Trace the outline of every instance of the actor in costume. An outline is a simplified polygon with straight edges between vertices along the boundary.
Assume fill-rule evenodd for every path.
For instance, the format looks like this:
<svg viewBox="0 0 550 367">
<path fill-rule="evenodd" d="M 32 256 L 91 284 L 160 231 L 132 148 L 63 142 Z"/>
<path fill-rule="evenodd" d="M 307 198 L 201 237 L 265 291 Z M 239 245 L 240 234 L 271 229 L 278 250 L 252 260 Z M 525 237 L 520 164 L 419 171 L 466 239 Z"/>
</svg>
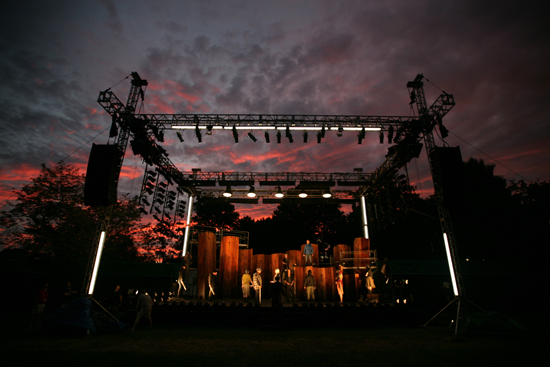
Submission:
<svg viewBox="0 0 550 367">
<path fill-rule="evenodd" d="M 340 303 L 343 303 L 343 296 L 344 292 L 343 281 L 343 268 L 340 264 L 340 268 L 341 269 L 337 270 L 337 274 L 336 281 L 337 289 L 340 299 Z"/>
<path fill-rule="evenodd" d="M 286 270 L 283 275 L 283 284 L 285 288 L 285 296 L 287 300 L 287 302 L 294 302 L 294 278 L 290 269 L 286 269 Z"/>
<path fill-rule="evenodd" d="M 252 279 L 249 273 L 249 269 L 246 269 L 245 272 L 242 277 L 242 286 L 243 298 L 247 300 L 248 298 L 249 300 L 250 292 L 250 287 L 252 283 Z"/>
<path fill-rule="evenodd" d="M 179 297 L 181 288 L 182 289 L 187 290 L 185 285 L 184 283 L 184 279 L 186 272 L 186 267 L 185 265 L 181 265 L 178 274 L 178 279 L 177 281 L 178 285 L 178 289 L 176 297 Z"/>
<path fill-rule="evenodd" d="M 304 247 L 303 255 L 305 258 L 305 265 L 312 265 L 312 260 L 313 254 L 314 252 L 313 247 L 310 243 L 310 240 L 308 239 Z"/>
<path fill-rule="evenodd" d="M 262 269 L 261 268 L 257 268 L 255 273 L 253 275 L 253 287 L 255 291 L 255 302 L 257 306 L 261 305 L 261 298 L 262 280 L 261 273 Z"/>
<path fill-rule="evenodd" d="M 209 292 L 209 301 L 214 299 L 216 296 L 218 280 L 217 275 L 218 274 L 217 269 L 210 274 L 208 278 Z"/>
<path fill-rule="evenodd" d="M 311 301 L 315 302 L 315 297 L 314 292 L 316 288 L 316 282 L 311 270 L 308 270 L 308 274 L 305 278 L 304 283 L 304 288 L 306 291 L 308 304 Z"/>
</svg>

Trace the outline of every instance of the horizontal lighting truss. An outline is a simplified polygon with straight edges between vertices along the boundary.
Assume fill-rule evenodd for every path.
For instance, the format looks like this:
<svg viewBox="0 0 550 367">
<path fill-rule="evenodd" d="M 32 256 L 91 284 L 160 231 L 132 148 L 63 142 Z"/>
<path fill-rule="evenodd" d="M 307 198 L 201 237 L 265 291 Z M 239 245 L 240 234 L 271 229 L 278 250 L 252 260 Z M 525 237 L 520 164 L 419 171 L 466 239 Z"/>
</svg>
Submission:
<svg viewBox="0 0 550 367">
<path fill-rule="evenodd" d="M 387 130 L 390 126 L 397 128 L 413 121 L 415 117 L 409 116 L 361 116 L 339 115 L 258 115 L 248 114 L 244 115 L 230 114 L 202 114 L 198 115 L 192 114 L 136 114 L 135 118 L 144 120 L 160 129 L 185 129 L 192 130 L 196 129 L 203 130 L 230 130 L 234 128 L 238 130 L 286 130 L 287 126 L 291 130 L 307 130 L 320 131 L 324 129 L 328 131 L 363 131 L 376 131 Z"/>
<path fill-rule="evenodd" d="M 224 188 L 227 186 L 246 186 L 253 185 L 256 181 L 261 186 L 294 186 L 299 184 L 305 187 L 312 186 L 316 186 L 329 187 L 338 184 L 344 186 L 363 186 L 370 178 L 371 174 L 362 172 L 342 173 L 320 173 L 266 172 L 204 172 L 196 170 L 191 172 L 181 172 L 181 178 L 178 183 L 188 186 L 219 186 Z"/>
</svg>

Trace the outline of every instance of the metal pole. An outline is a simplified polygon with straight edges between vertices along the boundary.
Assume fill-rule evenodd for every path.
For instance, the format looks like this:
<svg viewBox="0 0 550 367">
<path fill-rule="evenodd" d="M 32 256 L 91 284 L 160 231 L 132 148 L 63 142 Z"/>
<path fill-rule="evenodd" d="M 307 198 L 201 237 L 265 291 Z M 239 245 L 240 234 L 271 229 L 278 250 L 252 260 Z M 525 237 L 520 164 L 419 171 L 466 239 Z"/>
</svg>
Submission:
<svg viewBox="0 0 550 367">
<path fill-rule="evenodd" d="M 186 226 L 185 230 L 182 256 L 185 256 L 187 252 L 188 239 L 191 219 L 193 207 L 194 196 L 190 194 L 188 200 L 188 208 L 186 220 Z"/>
<path fill-rule="evenodd" d="M 361 204 L 362 218 L 362 222 L 364 234 L 364 238 L 369 239 L 368 226 L 367 214 L 366 209 L 366 204 L 365 197 L 363 194 L 361 197 Z"/>
</svg>

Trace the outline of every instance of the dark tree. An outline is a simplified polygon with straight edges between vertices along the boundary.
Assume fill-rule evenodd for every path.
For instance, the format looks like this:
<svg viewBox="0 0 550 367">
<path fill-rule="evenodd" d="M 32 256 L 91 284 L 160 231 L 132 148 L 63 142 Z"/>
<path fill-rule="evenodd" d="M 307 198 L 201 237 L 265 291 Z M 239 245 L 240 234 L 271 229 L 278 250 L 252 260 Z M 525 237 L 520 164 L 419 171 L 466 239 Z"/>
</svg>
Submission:
<svg viewBox="0 0 550 367">
<path fill-rule="evenodd" d="M 235 211 L 235 207 L 225 198 L 217 198 L 202 196 L 198 197 L 193 209 L 195 214 L 192 218 L 193 221 L 200 225 L 226 229 L 233 229 L 237 227 L 239 217 L 239 213 Z"/>
</svg>

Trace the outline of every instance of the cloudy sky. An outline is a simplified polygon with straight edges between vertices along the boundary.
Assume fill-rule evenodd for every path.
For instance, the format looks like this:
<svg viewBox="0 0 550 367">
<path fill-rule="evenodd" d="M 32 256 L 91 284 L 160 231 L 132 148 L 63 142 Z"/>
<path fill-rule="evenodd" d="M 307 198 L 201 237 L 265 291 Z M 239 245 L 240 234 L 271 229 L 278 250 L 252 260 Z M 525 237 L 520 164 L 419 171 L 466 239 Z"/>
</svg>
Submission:
<svg viewBox="0 0 550 367">
<path fill-rule="evenodd" d="M 455 96 L 456 106 L 442 121 L 452 134 L 445 141 L 451 146 L 460 146 L 464 160 L 473 157 L 497 164 L 496 173 L 509 179 L 550 180 L 550 77 L 550 37 L 547 1 L 423 1 L 369 1 L 272 1 L 68 0 L 2 1 L 0 12 L 0 204 L 11 197 L 11 191 L 37 175 L 42 163 L 50 165 L 62 160 L 85 171 L 92 143 L 107 144 L 111 119 L 97 102 L 98 92 L 111 87 L 120 100 L 126 101 L 130 87 L 129 72 L 136 71 L 149 82 L 141 113 L 202 113 L 411 115 L 406 83 L 423 73 L 428 106 L 443 90 Z M 305 172 L 351 172 L 356 166 L 372 172 L 383 161 L 388 145 L 379 144 L 377 133 L 368 136 L 361 146 L 352 131 L 339 138 L 332 132 L 320 145 L 311 137 L 306 145 L 299 139 L 267 144 L 260 139 L 255 143 L 243 134 L 237 145 L 229 132 L 216 131 L 198 144 L 192 131 L 184 132 L 185 143 L 180 143 L 173 131 L 166 131 L 165 146 L 173 163 L 183 172 L 199 166 L 204 171 Z M 138 194 L 144 164 L 128 150 L 118 192 Z M 431 193 L 431 182 L 425 151 L 408 166 L 410 178 L 424 198 Z M 258 217 L 272 212 L 273 206 L 243 207 L 238 211 Z"/>
</svg>

